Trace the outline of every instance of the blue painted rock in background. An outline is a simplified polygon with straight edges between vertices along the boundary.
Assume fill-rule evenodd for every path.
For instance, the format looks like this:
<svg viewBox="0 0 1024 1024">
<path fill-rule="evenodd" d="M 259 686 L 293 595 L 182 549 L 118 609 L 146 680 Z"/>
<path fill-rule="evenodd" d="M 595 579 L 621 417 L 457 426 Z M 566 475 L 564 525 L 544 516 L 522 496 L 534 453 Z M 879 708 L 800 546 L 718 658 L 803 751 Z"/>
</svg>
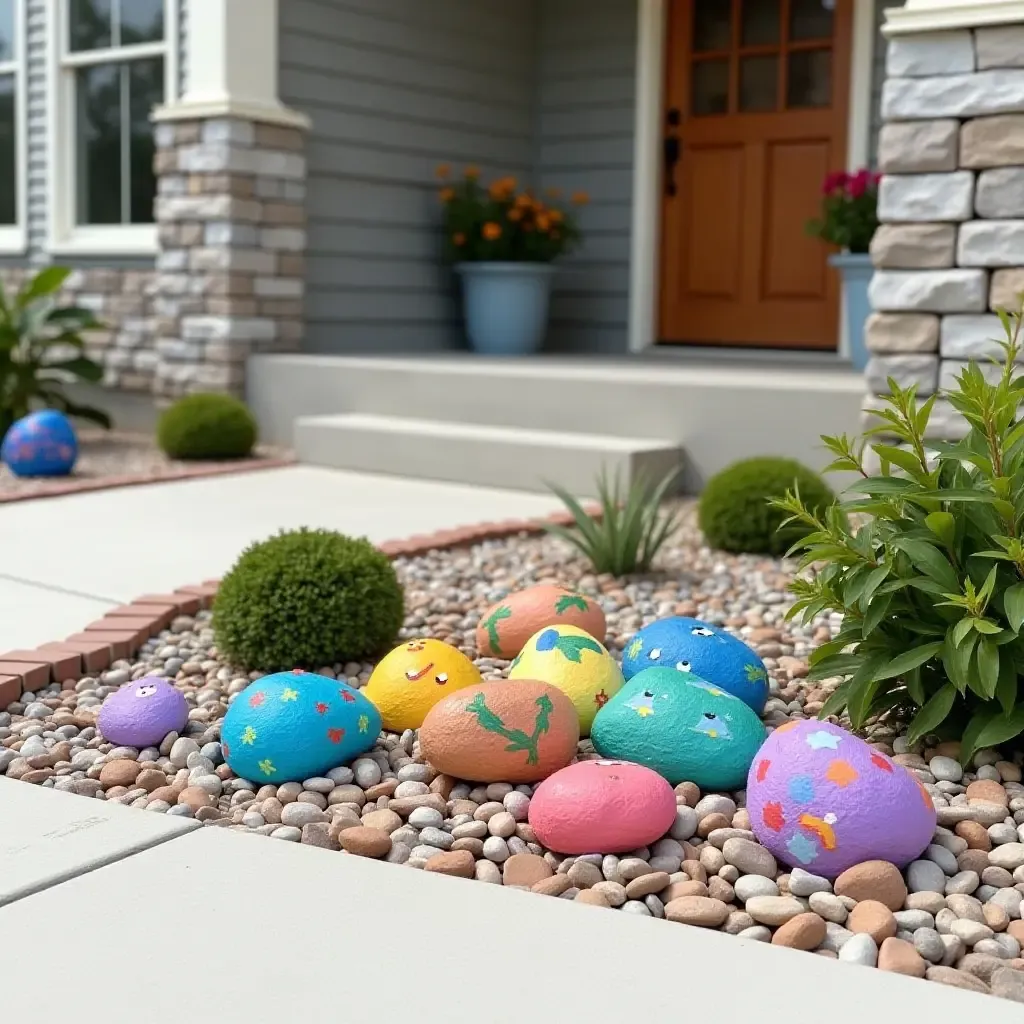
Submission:
<svg viewBox="0 0 1024 1024">
<path fill-rule="evenodd" d="M 650 667 L 667 667 L 692 672 L 701 678 L 713 683 L 742 700 L 759 714 L 763 711 L 769 692 L 767 672 L 759 656 L 747 645 L 724 630 L 693 618 L 673 617 L 656 621 L 640 630 L 626 646 L 622 664 L 624 677 L 628 681 L 639 672 Z"/>
<path fill-rule="evenodd" d="M 56 410 L 47 409 L 32 413 L 15 422 L 7 432 L 0 447 L 0 460 L 18 477 L 42 477 L 65 476 L 71 473 L 78 455 L 78 441 L 73 427 L 67 416 Z"/>
<path fill-rule="evenodd" d="M 358 690 L 341 681 L 297 670 L 267 676 L 254 682 L 233 700 L 222 723 L 222 747 L 226 762 L 238 776 L 260 783 L 278 784 L 321 776 L 370 749 L 381 731 L 381 716 L 375 706 Z"/>
<path fill-rule="evenodd" d="M 765 739 L 765 729 L 759 718 L 744 702 L 693 674 L 674 669 L 654 667 L 637 674 L 597 714 L 590 734 L 596 750 L 604 757 L 637 763 L 653 769 L 674 785 L 684 781 L 694 782 L 703 790 L 737 790 L 744 786 L 751 763 Z"/>
<path fill-rule="evenodd" d="M 107 697 L 99 711 L 97 725 L 103 738 L 114 744 L 142 748 L 160 745 L 170 732 L 182 732 L 187 724 L 189 707 L 182 693 L 168 679 L 152 676 L 145 676 L 126 685 Z"/>
</svg>

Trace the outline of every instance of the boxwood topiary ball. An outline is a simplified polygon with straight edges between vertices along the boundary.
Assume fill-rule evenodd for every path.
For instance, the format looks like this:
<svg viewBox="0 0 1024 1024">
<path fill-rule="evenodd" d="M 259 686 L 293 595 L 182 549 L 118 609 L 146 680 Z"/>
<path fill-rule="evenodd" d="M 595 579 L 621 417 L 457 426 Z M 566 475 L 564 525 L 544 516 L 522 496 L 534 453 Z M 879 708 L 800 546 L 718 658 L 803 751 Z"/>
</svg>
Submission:
<svg viewBox="0 0 1024 1024">
<path fill-rule="evenodd" d="M 229 661 L 251 671 L 274 672 L 296 668 L 315 669 L 341 662 L 359 661 L 393 647 L 404 617 L 404 593 L 389 559 L 367 540 L 351 538 L 332 531 L 303 529 L 283 533 L 248 548 L 221 582 L 213 608 L 213 625 L 219 650 Z"/>
<path fill-rule="evenodd" d="M 185 460 L 210 460 L 244 458 L 250 455 L 257 439 L 257 424 L 244 402 L 225 394 L 204 393 L 187 396 L 174 403 L 162 415 L 157 426 L 157 440 L 161 450 L 171 458 Z"/>
<path fill-rule="evenodd" d="M 784 497 L 787 491 L 798 488 L 800 496 L 809 509 L 820 512 L 835 502 L 835 495 L 820 475 L 794 460 L 776 457 L 757 457 L 738 462 L 722 471 L 709 481 L 701 495 L 699 505 L 699 524 L 710 547 L 736 553 L 781 555 L 807 532 L 807 528 L 792 524 L 783 528 L 787 514 L 769 504 L 771 499 Z"/>
</svg>

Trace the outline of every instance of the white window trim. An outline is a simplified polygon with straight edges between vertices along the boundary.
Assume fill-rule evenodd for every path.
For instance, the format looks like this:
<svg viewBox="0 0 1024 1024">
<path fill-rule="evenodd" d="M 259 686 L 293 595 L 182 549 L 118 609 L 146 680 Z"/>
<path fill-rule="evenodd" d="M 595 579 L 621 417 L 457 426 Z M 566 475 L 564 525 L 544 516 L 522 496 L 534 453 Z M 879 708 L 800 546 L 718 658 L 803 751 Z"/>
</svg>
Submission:
<svg viewBox="0 0 1024 1024">
<path fill-rule="evenodd" d="M 14 0 L 14 41 L 16 60 L 0 63 L 0 74 L 13 74 L 15 87 L 15 150 L 16 224 L 0 226 L 0 253 L 8 255 L 19 255 L 25 252 L 27 244 L 27 168 L 28 164 L 27 141 L 27 114 L 26 5 L 25 0 Z"/>
<path fill-rule="evenodd" d="M 49 200 L 48 251 L 53 255 L 154 256 L 158 253 L 158 230 L 156 224 L 80 226 L 74 222 L 76 184 L 74 133 L 74 71 L 80 67 L 120 59 L 129 54 L 136 57 L 163 56 L 165 76 L 165 103 L 174 102 L 178 95 L 180 35 L 177 0 L 164 0 L 165 39 L 157 43 L 146 43 L 109 49 L 71 53 L 67 47 L 68 11 L 67 0 L 48 0 L 48 87 L 49 107 L 47 152 L 50 177 Z"/>
</svg>

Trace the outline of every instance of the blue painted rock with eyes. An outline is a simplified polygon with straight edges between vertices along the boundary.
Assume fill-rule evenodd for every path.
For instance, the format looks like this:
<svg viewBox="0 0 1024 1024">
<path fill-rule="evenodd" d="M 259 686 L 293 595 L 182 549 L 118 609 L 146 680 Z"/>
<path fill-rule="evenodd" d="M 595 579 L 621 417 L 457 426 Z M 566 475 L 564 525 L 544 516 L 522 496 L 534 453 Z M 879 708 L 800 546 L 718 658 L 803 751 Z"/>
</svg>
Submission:
<svg viewBox="0 0 1024 1024">
<path fill-rule="evenodd" d="M 652 667 L 667 667 L 690 672 L 714 684 L 743 701 L 759 714 L 763 711 L 769 692 L 767 671 L 760 657 L 747 645 L 724 630 L 693 618 L 673 617 L 655 621 L 638 632 L 625 648 L 622 665 L 624 677 L 628 681 L 639 672 Z"/>
<path fill-rule="evenodd" d="M 684 781 L 694 782 L 703 790 L 735 790 L 744 787 L 750 766 L 765 739 L 765 728 L 756 714 L 742 701 L 692 673 L 654 666 L 636 674 L 597 714 L 590 734 L 596 750 L 604 757 L 634 762 L 653 769 L 674 785 Z"/>
</svg>

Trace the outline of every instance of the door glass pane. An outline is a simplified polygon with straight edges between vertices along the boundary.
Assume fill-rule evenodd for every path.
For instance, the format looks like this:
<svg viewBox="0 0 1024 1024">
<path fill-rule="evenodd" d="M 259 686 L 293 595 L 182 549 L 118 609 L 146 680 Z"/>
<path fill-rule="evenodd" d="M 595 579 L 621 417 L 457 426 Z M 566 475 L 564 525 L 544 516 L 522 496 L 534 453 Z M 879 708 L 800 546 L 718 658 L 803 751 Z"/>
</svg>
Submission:
<svg viewBox="0 0 1024 1024">
<path fill-rule="evenodd" d="M 121 68 L 116 65 L 99 65 L 80 69 L 76 75 L 76 103 L 77 223 L 87 225 L 117 224 L 122 222 L 121 199 L 121 107 L 122 85 Z"/>
<path fill-rule="evenodd" d="M 830 39 L 833 31 L 833 11 L 834 0 L 791 0 L 789 24 L 789 39 L 796 40 Z"/>
<path fill-rule="evenodd" d="M 14 8 L 15 0 L 0 0 L 0 63 L 17 59 L 16 45 L 14 25 Z"/>
<path fill-rule="evenodd" d="M 120 45 L 128 45 L 136 43 L 160 41 L 164 38 L 164 0 L 120 0 Z"/>
<path fill-rule="evenodd" d="M 692 66 L 692 75 L 691 110 L 694 115 L 710 115 L 727 113 L 729 108 L 729 62 L 725 60 L 696 61 Z"/>
<path fill-rule="evenodd" d="M 113 45 L 114 38 L 112 28 L 112 0 L 68 0 L 69 16 L 69 46 L 72 51 L 78 51 L 105 48 Z"/>
<path fill-rule="evenodd" d="M 724 51 L 730 49 L 732 26 L 732 0 L 696 0 L 693 4 L 693 52 Z"/>
<path fill-rule="evenodd" d="M 780 41 L 781 16 L 779 0 L 744 0 L 742 7 L 741 41 L 743 46 L 776 45 Z"/>
<path fill-rule="evenodd" d="M 830 107 L 832 100 L 831 80 L 832 76 L 831 50 L 811 50 L 791 52 L 788 59 L 787 108 L 813 108 Z"/>
<path fill-rule="evenodd" d="M 130 63 L 129 94 L 131 134 L 130 141 L 130 214 L 132 223 L 153 223 L 156 180 L 154 169 L 155 146 L 153 127 L 150 118 L 153 108 L 164 102 L 164 63 L 162 58 L 148 60 L 137 60 Z"/>
<path fill-rule="evenodd" d="M 774 55 L 742 58 L 740 65 L 740 89 L 739 108 L 741 112 L 755 112 L 774 111 L 778 105 L 778 58 Z"/>
<path fill-rule="evenodd" d="M 13 226 L 17 221 L 16 138 L 16 110 L 15 95 L 16 83 L 13 75 L 0 76 L 0 225 Z"/>
</svg>

